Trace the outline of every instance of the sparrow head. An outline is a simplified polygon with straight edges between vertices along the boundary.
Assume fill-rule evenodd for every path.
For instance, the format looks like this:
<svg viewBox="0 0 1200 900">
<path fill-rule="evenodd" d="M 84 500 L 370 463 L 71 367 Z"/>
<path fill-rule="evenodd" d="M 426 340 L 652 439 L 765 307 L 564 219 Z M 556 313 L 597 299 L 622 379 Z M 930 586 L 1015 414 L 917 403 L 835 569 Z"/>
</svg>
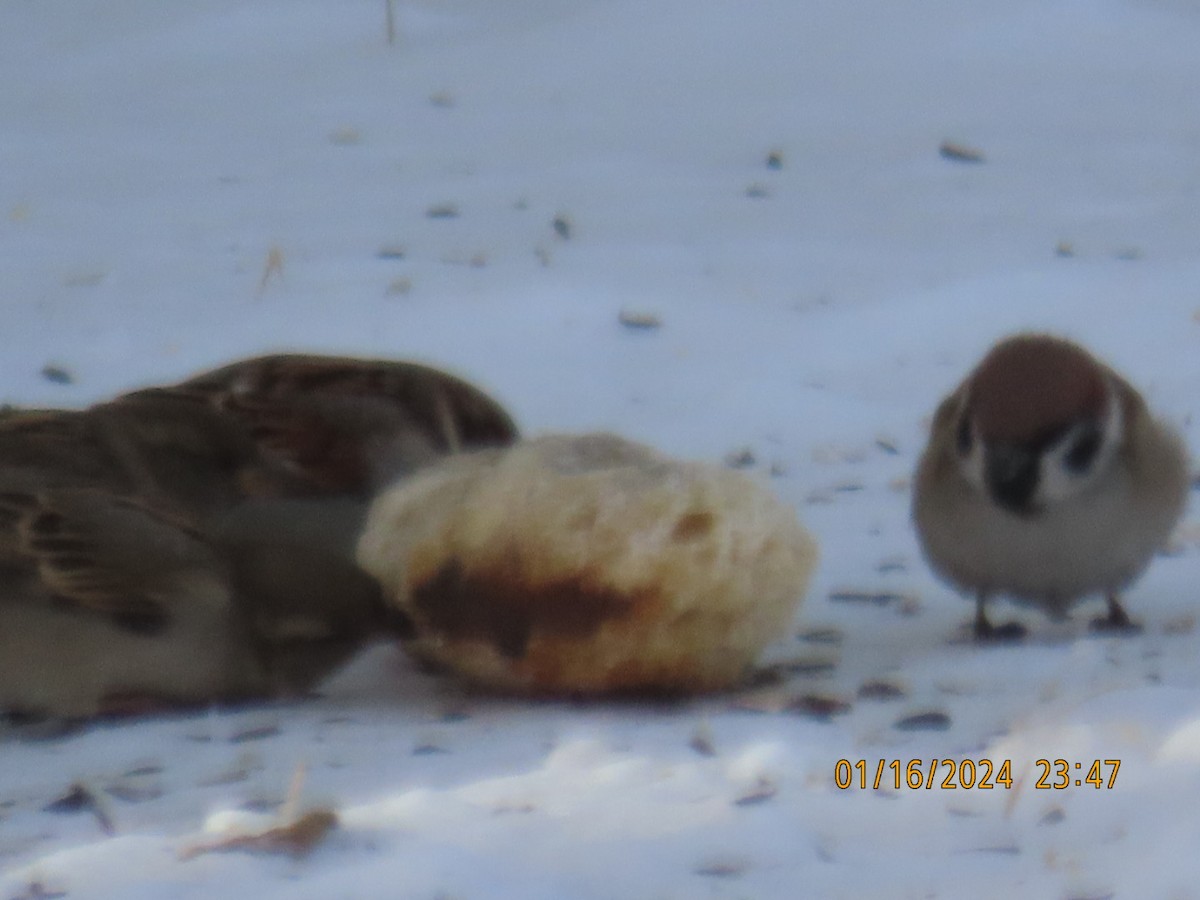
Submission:
<svg viewBox="0 0 1200 900">
<path fill-rule="evenodd" d="M 1020 516 L 1035 516 L 1050 505 L 1086 490 L 1107 471 L 1124 437 L 1124 413 L 1114 376 L 1085 350 L 1067 341 L 1043 335 L 1018 335 L 996 344 L 967 379 L 954 431 L 954 453 L 966 478 L 1003 509 Z"/>
</svg>

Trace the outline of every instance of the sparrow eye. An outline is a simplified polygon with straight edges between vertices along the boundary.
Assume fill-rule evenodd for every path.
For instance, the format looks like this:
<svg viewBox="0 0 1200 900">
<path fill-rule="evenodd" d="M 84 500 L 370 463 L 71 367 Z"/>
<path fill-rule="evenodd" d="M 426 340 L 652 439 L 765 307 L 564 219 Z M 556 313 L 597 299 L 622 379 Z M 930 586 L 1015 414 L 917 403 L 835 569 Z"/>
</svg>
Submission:
<svg viewBox="0 0 1200 900">
<path fill-rule="evenodd" d="M 1065 467 L 1070 471 L 1076 474 L 1081 474 L 1088 470 L 1095 459 L 1101 444 L 1101 433 L 1095 425 L 1089 424 L 1081 427 L 1076 435 L 1072 437 L 1070 446 L 1063 459 Z"/>
<path fill-rule="evenodd" d="M 959 455 L 964 457 L 970 454 L 973 444 L 973 437 L 968 416 L 964 414 L 959 420 L 956 433 L 956 448 Z"/>
</svg>

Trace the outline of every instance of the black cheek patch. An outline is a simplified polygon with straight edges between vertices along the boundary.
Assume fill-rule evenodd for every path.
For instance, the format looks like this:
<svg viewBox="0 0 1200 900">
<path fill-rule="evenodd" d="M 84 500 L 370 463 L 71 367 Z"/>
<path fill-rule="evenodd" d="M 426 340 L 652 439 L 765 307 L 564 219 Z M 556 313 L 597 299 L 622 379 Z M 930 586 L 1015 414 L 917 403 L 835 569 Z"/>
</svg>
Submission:
<svg viewBox="0 0 1200 900">
<path fill-rule="evenodd" d="M 1064 457 L 1064 464 L 1067 470 L 1075 474 L 1082 474 L 1090 468 L 1096 457 L 1101 445 L 1102 438 L 1099 428 L 1090 423 L 1081 427 L 1078 435 L 1074 437 L 1070 448 Z"/>
<path fill-rule="evenodd" d="M 1030 514 L 1033 510 L 1032 502 L 1039 482 L 1039 455 L 1026 449 L 1010 445 L 988 447 L 984 473 L 989 492 L 996 503 L 1006 510 L 1021 515 Z"/>
</svg>

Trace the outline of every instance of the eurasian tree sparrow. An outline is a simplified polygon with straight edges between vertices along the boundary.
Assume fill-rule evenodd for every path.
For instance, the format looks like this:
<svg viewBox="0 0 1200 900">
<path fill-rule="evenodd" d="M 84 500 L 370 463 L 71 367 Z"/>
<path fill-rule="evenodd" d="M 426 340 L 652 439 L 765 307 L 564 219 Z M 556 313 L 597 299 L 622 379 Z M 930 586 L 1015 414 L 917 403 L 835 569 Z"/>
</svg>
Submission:
<svg viewBox="0 0 1200 900">
<path fill-rule="evenodd" d="M 485 393 L 450 375 L 416 364 L 300 356 L 277 356 L 241 362 L 171 387 L 138 391 L 83 411 L 5 411 L 0 414 L 0 710 L 75 717 L 129 708 L 304 693 L 372 638 L 405 633 L 410 623 L 384 603 L 380 587 L 354 562 L 354 548 L 370 497 L 385 484 L 449 452 L 513 442 L 517 432 L 506 412 Z"/>
<path fill-rule="evenodd" d="M 1020 334 L 999 342 L 958 388 L 939 405 L 916 475 L 912 513 L 924 554 L 935 572 L 977 600 L 974 633 L 978 639 L 1019 636 L 1024 630 L 1015 623 L 996 628 L 987 620 L 986 599 L 998 593 L 1040 607 L 1052 617 L 1063 617 L 1069 607 L 1086 595 L 1100 593 L 1107 598 L 1108 615 L 1094 624 L 1115 629 L 1134 628 L 1120 603 L 1119 592 L 1137 578 L 1165 543 L 1184 507 L 1189 485 L 1189 460 L 1181 439 L 1171 427 L 1153 418 L 1139 393 L 1118 374 L 1073 343 L 1041 334 Z"/>
</svg>

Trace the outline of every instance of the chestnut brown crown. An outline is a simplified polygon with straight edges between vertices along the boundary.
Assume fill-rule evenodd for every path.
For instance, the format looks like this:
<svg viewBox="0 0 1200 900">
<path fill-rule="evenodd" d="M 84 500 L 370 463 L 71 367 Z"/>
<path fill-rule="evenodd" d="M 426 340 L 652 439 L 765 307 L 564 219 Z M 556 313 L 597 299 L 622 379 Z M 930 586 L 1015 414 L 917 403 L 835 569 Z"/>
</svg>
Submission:
<svg viewBox="0 0 1200 900">
<path fill-rule="evenodd" d="M 1000 507 L 1020 515 L 1034 514 L 1049 501 L 1080 492 L 1107 465 L 1123 440 L 1125 412 L 1123 382 L 1085 350 L 1067 341 L 1046 335 L 1024 334 L 1004 340 L 990 351 L 964 383 L 961 407 L 955 433 L 955 451 L 968 479 L 986 492 Z"/>
</svg>

